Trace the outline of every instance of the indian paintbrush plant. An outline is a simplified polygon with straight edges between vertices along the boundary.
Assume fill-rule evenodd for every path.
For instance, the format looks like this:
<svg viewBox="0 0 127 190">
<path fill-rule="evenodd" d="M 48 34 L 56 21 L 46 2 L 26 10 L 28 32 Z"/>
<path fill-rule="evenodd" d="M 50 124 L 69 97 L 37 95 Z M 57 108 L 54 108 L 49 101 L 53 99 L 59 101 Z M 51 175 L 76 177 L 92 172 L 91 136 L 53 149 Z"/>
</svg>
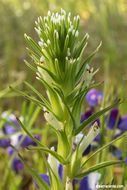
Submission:
<svg viewBox="0 0 127 190">
<path fill-rule="evenodd" d="M 45 163 L 48 170 L 44 173 L 40 174 L 32 168 L 24 161 L 23 157 L 19 154 L 20 159 L 23 161 L 35 181 L 35 184 L 38 188 L 48 190 L 72 190 L 76 188 L 81 190 L 85 187 L 89 190 L 87 179 L 92 175 L 94 176 L 94 190 L 95 188 L 95 184 L 99 183 L 101 173 L 95 172 L 101 169 L 113 165 L 126 163 L 124 160 L 113 160 L 93 163 L 89 168 L 87 162 L 99 153 L 121 138 L 126 136 L 125 134 L 113 140 L 97 150 L 85 160 L 84 159 L 85 151 L 89 151 L 90 145 L 97 136 L 102 133 L 101 125 L 99 125 L 97 119 L 111 109 L 122 102 L 119 100 L 105 108 L 97 112 L 92 114 L 86 119 L 81 122 L 82 105 L 85 97 L 89 99 L 87 92 L 92 88 L 99 84 L 94 83 L 93 77 L 99 69 L 95 70 L 90 66 L 92 59 L 98 50 L 101 44 L 91 54 L 84 58 L 84 52 L 86 48 L 89 35 L 87 33 L 81 38 L 79 34 L 79 28 L 80 18 L 78 15 L 73 17 L 70 13 L 66 13 L 63 9 L 58 13 L 54 13 L 48 12 L 47 16 L 39 17 L 35 24 L 36 24 L 35 29 L 39 37 L 39 42 L 37 43 L 30 37 L 25 34 L 25 38 L 27 43 L 29 55 L 32 59 L 32 64 L 25 61 L 27 66 L 36 74 L 36 79 L 38 80 L 45 90 L 46 94 L 45 96 L 32 85 L 27 82 L 24 83 L 31 91 L 34 95 L 14 89 L 14 90 L 27 99 L 33 102 L 43 110 L 45 119 L 48 127 L 52 129 L 57 138 L 57 143 L 55 147 L 48 147 L 40 142 L 32 135 L 24 124 L 17 118 L 21 126 L 24 130 L 38 145 L 37 147 L 29 147 L 29 150 L 38 150 L 44 153 Z M 101 100 L 102 94 L 100 93 L 99 99 L 95 100 L 94 94 L 92 97 L 92 105 Z"/>
</svg>

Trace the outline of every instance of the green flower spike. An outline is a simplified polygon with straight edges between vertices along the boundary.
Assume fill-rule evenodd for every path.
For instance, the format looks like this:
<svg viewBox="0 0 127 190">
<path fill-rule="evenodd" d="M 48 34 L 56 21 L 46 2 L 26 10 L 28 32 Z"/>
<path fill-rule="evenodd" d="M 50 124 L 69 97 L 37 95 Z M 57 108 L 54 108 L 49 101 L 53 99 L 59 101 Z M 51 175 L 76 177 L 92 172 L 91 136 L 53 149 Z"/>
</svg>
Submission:
<svg viewBox="0 0 127 190">
<path fill-rule="evenodd" d="M 24 92 L 17 90 L 16 91 L 29 100 L 34 102 L 44 110 L 44 116 L 47 122 L 57 135 L 58 142 L 57 143 L 57 152 L 49 149 L 39 143 L 39 147 L 33 149 L 42 150 L 50 155 L 52 159 L 57 160 L 64 165 L 63 178 L 63 184 L 58 182 L 56 175 L 49 164 L 47 164 L 52 182 L 51 187 L 52 190 L 57 190 L 61 189 L 72 190 L 72 181 L 75 177 L 79 178 L 84 176 L 89 173 L 103 167 L 118 163 L 111 161 L 113 162 L 104 163 L 84 170 L 85 163 L 82 163 L 82 153 L 98 134 L 100 130 L 95 122 L 93 126 L 86 137 L 81 139 L 75 150 L 73 150 L 73 144 L 76 135 L 78 135 L 84 128 L 113 107 L 117 105 L 119 101 L 110 106 L 94 114 L 80 125 L 81 108 L 84 98 L 89 89 L 93 87 L 93 77 L 98 70 L 94 71 L 89 65 L 93 57 L 98 50 L 101 44 L 97 47 L 98 48 L 84 59 L 83 53 L 87 45 L 88 36 L 87 32 L 82 39 L 79 34 L 79 26 L 80 16 L 71 16 L 71 13 L 66 13 L 63 9 L 58 13 L 52 13 L 49 11 L 47 16 L 38 18 L 35 29 L 39 37 L 39 42 L 37 43 L 30 37 L 25 34 L 25 38 L 28 44 L 28 50 L 31 58 L 32 58 L 34 65 L 26 62 L 26 65 L 32 69 L 36 73 L 36 77 L 43 86 L 45 88 L 47 97 L 45 97 L 37 90 L 33 86 L 26 82 L 25 84 L 33 91 L 36 96 L 31 96 Z M 29 134 L 28 130 L 23 125 L 23 129 Z"/>
<path fill-rule="evenodd" d="M 41 81 L 46 88 L 49 101 L 50 102 L 51 110 L 57 119 L 65 124 L 74 125 L 70 127 L 69 132 L 72 132 L 77 123 L 79 124 L 81 101 L 82 98 L 87 91 L 92 80 L 94 74 L 93 70 L 90 70 L 88 64 L 95 53 L 92 54 L 84 61 L 82 57 L 85 48 L 87 44 L 88 34 L 86 34 L 81 40 L 79 37 L 79 23 L 80 17 L 78 16 L 71 18 L 71 13 L 66 13 L 62 8 L 60 13 L 52 13 L 49 11 L 47 16 L 43 18 L 39 16 L 35 29 L 39 37 L 39 41 L 37 45 L 30 37 L 25 34 L 25 37 L 28 42 L 29 47 L 28 50 L 32 58 L 37 66 L 37 79 Z M 75 110 L 75 107 L 78 107 L 77 102 L 80 104 L 79 108 Z M 77 121 L 74 121 L 73 116 L 77 119 Z M 68 116 L 69 122 L 67 119 Z"/>
</svg>

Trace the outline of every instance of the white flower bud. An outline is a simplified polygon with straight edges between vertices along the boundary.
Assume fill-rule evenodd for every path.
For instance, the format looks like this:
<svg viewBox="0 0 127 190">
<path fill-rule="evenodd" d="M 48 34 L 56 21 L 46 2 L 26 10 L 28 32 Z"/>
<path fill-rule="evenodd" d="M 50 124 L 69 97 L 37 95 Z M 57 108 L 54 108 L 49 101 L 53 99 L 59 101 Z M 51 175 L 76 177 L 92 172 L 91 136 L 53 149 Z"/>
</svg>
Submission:
<svg viewBox="0 0 127 190">
<path fill-rule="evenodd" d="M 58 15 L 58 11 L 55 16 L 58 17 L 59 13 Z"/>
<path fill-rule="evenodd" d="M 43 47 L 44 43 L 41 41 L 38 42 L 38 43 L 40 47 Z"/>
<path fill-rule="evenodd" d="M 68 17 L 71 17 L 71 12 L 69 12 L 68 15 Z"/>
<path fill-rule="evenodd" d="M 54 33 L 57 39 L 59 39 L 59 35 L 57 30 L 55 30 Z"/>
<path fill-rule="evenodd" d="M 88 144 L 92 144 L 91 143 L 100 132 L 100 127 L 99 127 L 97 122 L 95 122 L 88 133 L 86 137 L 86 138 L 83 139 L 80 145 L 79 149 L 80 149 L 79 151 L 81 154 L 85 151 L 83 150 L 87 150 L 85 149 L 90 145 Z"/>
<path fill-rule="evenodd" d="M 38 35 L 42 34 L 41 33 L 41 29 L 40 31 L 39 29 L 35 27 L 36 28 L 34 28 Z"/>
<path fill-rule="evenodd" d="M 38 17 L 38 23 L 42 22 L 42 17 L 40 17 L 42 16 Z"/>
<path fill-rule="evenodd" d="M 68 48 L 67 51 L 67 56 L 69 57 L 71 55 L 70 48 Z"/>
<path fill-rule="evenodd" d="M 49 113 L 45 111 L 44 116 L 46 120 L 50 125 L 58 130 L 61 130 L 63 127 L 62 123 L 58 121 L 52 113 Z"/>
<path fill-rule="evenodd" d="M 80 16 L 78 14 L 76 19 L 78 20 L 76 21 L 80 20 Z"/>
<path fill-rule="evenodd" d="M 51 42 L 48 38 L 47 43 L 49 46 L 51 43 Z"/>
<path fill-rule="evenodd" d="M 76 135 L 74 143 L 75 142 L 77 144 L 80 142 L 84 135 L 83 133 L 78 133 L 80 134 Z"/>
<path fill-rule="evenodd" d="M 61 14 L 66 15 L 66 11 L 61 8 Z"/>
<path fill-rule="evenodd" d="M 68 56 L 65 57 L 66 61 L 70 60 L 69 59 Z"/>
<path fill-rule="evenodd" d="M 55 157 L 53 157 L 50 153 L 48 157 L 48 162 L 52 170 L 55 174 L 57 177 L 58 175 L 58 162 Z M 50 148 L 52 149 L 50 150 L 55 151 L 55 148 L 53 147 Z"/>
<path fill-rule="evenodd" d="M 48 16 L 51 16 L 51 11 L 48 11 Z"/>
<path fill-rule="evenodd" d="M 79 32 L 80 31 L 76 30 L 75 35 L 75 37 L 78 37 L 79 36 Z"/>
<path fill-rule="evenodd" d="M 47 16 L 44 16 L 43 20 L 44 18 L 44 22 L 48 21 L 48 20 Z"/>
<path fill-rule="evenodd" d="M 93 190 L 93 189 L 96 190 L 98 189 L 95 189 L 96 186 L 99 182 L 99 180 L 101 176 L 101 174 L 97 172 L 93 172 L 88 175 L 88 180 L 89 188 Z"/>
<path fill-rule="evenodd" d="M 72 33 L 72 35 L 75 35 L 75 30 L 73 28 Z"/>
<path fill-rule="evenodd" d="M 48 47 L 46 43 L 44 43 L 44 47 L 48 48 L 46 47 Z"/>
<path fill-rule="evenodd" d="M 45 60 L 44 56 L 41 56 L 40 61 L 42 64 Z"/>
</svg>

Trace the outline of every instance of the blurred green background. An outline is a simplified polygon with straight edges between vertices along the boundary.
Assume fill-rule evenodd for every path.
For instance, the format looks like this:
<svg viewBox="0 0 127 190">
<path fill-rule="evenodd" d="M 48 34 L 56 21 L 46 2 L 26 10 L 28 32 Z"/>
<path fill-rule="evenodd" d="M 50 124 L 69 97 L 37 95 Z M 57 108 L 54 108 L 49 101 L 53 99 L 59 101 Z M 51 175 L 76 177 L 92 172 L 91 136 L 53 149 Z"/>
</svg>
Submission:
<svg viewBox="0 0 127 190">
<path fill-rule="evenodd" d="M 75 14 L 79 14 L 81 18 L 81 24 L 80 24 L 82 33 L 88 32 L 90 36 L 87 51 L 84 56 L 91 51 L 95 49 L 98 44 L 102 41 L 102 46 L 100 49 L 93 62 L 94 68 L 98 67 L 101 69 L 97 75 L 97 81 L 108 81 L 111 91 L 118 91 L 123 94 L 121 95 L 126 97 L 127 81 L 127 0 L 70 0 L 66 1 L 56 0 L 0 0 L 0 72 L 0 90 L 2 91 L 0 95 L 2 97 L 1 104 L 4 109 L 7 109 L 11 107 L 14 109 L 20 107 L 22 103 L 22 98 L 5 98 L 12 95 L 7 93 L 9 84 L 15 83 L 22 89 L 24 88 L 22 84 L 20 84 L 25 78 L 36 84 L 35 78 L 29 69 L 25 66 L 24 59 L 27 59 L 27 52 L 25 47 L 24 32 L 31 36 L 37 40 L 36 34 L 34 30 L 34 23 L 38 16 L 46 14 L 48 10 L 54 11 L 58 11 L 62 8 Z"/>
</svg>

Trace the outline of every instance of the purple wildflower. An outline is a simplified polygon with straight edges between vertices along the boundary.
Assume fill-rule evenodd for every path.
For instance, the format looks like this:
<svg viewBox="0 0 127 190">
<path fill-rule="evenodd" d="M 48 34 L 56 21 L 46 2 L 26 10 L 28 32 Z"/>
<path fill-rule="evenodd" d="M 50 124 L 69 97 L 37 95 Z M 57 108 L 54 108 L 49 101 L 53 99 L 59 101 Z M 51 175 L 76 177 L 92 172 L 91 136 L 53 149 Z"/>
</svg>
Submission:
<svg viewBox="0 0 127 190">
<path fill-rule="evenodd" d="M 86 176 L 82 179 L 80 181 L 76 179 L 74 179 L 72 183 L 73 183 L 73 189 L 75 189 L 77 185 L 79 186 L 79 190 L 84 190 L 84 186 L 85 188 L 85 190 L 94 190 L 96 185 L 96 183 L 97 185 L 100 178 L 100 174 L 98 172 L 94 172 L 92 173 L 87 176 Z M 49 185 L 50 185 L 50 180 L 48 175 L 46 174 L 39 174 L 42 179 Z M 62 174 L 61 178 L 59 175 L 60 179 L 64 178 L 63 177 L 63 167 L 62 165 L 58 165 L 60 166 L 60 171 L 61 169 L 60 173 L 62 170 L 62 173 L 60 175 Z M 38 185 L 36 181 L 34 181 L 35 186 L 38 188 Z"/>
<path fill-rule="evenodd" d="M 50 187 L 50 180 L 48 175 L 46 174 L 39 174 L 39 175 L 42 179 L 45 183 L 46 182 Z M 39 187 L 36 181 L 34 180 L 33 180 L 36 187 L 39 188 Z"/>
<path fill-rule="evenodd" d="M 112 109 L 108 118 L 108 125 L 107 123 L 108 127 L 108 128 L 113 129 L 117 123 L 118 125 L 120 121 L 119 111 L 116 107 L 115 109 Z"/>
<path fill-rule="evenodd" d="M 89 186 L 88 180 L 88 176 L 84 177 L 80 182 L 80 185 L 79 190 L 84 190 L 84 186 L 85 188 L 85 190 L 91 190 L 91 188 Z"/>
<path fill-rule="evenodd" d="M 9 147 L 10 145 L 10 139 L 8 138 L 3 138 L 5 139 L 0 139 L 0 147 L 5 148 Z"/>
<path fill-rule="evenodd" d="M 12 147 L 8 147 L 7 150 L 7 151 L 10 156 L 14 153 L 14 149 Z"/>
<path fill-rule="evenodd" d="M 85 177 L 81 179 L 79 187 L 79 190 L 95 190 L 96 189 L 96 185 L 97 185 L 100 178 L 101 174 L 97 172 L 93 172 L 91 173 L 87 176 L 85 176 Z"/>
<path fill-rule="evenodd" d="M 3 128 L 3 132 L 6 134 L 13 134 L 17 132 L 20 128 L 19 124 L 16 118 L 13 114 L 11 114 L 8 116 L 6 116 L 6 113 L 5 116 L 3 114 L 3 118 L 6 118 L 7 117 L 7 121 L 4 126 Z"/>
<path fill-rule="evenodd" d="M 13 127 L 13 126 L 6 124 L 3 128 L 3 132 L 6 134 L 12 134 L 16 133 L 16 128 Z"/>
<path fill-rule="evenodd" d="M 38 144 L 32 140 L 29 136 L 25 136 L 21 135 L 18 137 L 19 142 L 22 138 L 24 138 L 22 142 L 21 143 L 21 147 L 25 148 L 26 147 L 30 145 L 36 146 Z M 40 139 L 40 136 L 35 136 L 35 138 Z"/>
<path fill-rule="evenodd" d="M 89 154 L 91 150 L 91 143 L 85 150 L 82 155 L 83 156 L 85 156 Z"/>
<path fill-rule="evenodd" d="M 60 163 L 58 166 L 58 173 L 61 180 L 62 180 L 63 176 L 63 167 Z"/>
<path fill-rule="evenodd" d="M 49 186 L 50 184 L 49 176 L 45 174 L 40 174 L 41 177 Z"/>
<path fill-rule="evenodd" d="M 110 149 L 111 152 L 113 156 L 114 156 L 118 159 L 121 160 L 122 158 L 122 151 L 115 146 L 113 144 Z"/>
<path fill-rule="evenodd" d="M 86 100 L 90 106 L 94 107 L 95 106 L 99 105 L 103 98 L 103 93 L 100 91 L 95 89 L 91 89 L 86 95 Z"/>
<path fill-rule="evenodd" d="M 81 115 L 80 121 L 81 123 L 87 119 L 93 114 L 93 110 L 92 109 L 88 109 L 85 113 Z"/>
<path fill-rule="evenodd" d="M 20 160 L 21 159 L 19 159 L 15 157 L 12 162 L 12 169 L 18 174 L 23 168 L 24 167 L 23 164 Z"/>
<path fill-rule="evenodd" d="M 85 113 L 81 115 L 80 121 L 81 123 L 86 120 L 91 116 L 92 116 L 93 113 L 94 115 L 94 110 L 92 109 L 88 109 Z M 93 122 L 92 123 L 93 125 L 96 121 L 99 127 L 100 126 L 100 122 L 99 118 L 97 119 Z M 90 124 L 90 126 L 91 126 L 91 125 Z"/>
<path fill-rule="evenodd" d="M 75 148 L 76 147 L 82 138 L 86 138 L 87 137 L 82 134 L 84 133 L 79 133 L 76 137 L 74 144 Z M 82 156 L 85 156 L 89 154 L 91 150 L 91 144 L 89 145 L 88 146 L 84 151 L 82 154 Z"/>
<path fill-rule="evenodd" d="M 95 137 L 94 141 L 99 142 L 100 142 L 101 138 L 101 134 L 100 133 Z"/>
<path fill-rule="evenodd" d="M 122 131 L 127 131 L 127 115 L 125 115 L 125 116 L 121 118 L 121 120 L 118 126 L 118 128 Z"/>
</svg>

